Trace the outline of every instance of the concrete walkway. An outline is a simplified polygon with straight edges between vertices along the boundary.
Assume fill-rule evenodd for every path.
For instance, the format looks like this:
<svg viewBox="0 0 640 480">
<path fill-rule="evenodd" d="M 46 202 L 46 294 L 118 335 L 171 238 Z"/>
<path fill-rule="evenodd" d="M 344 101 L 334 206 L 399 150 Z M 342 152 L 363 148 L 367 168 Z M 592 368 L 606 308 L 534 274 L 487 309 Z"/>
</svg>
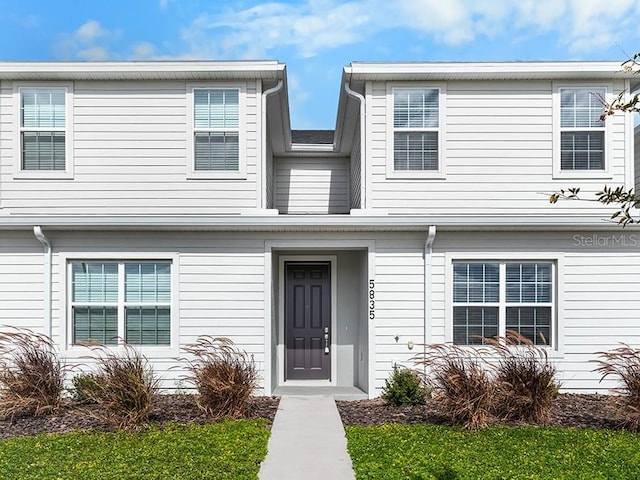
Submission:
<svg viewBox="0 0 640 480">
<path fill-rule="evenodd" d="M 347 452 L 344 430 L 332 395 L 323 395 L 301 396 L 281 396 L 278 410 L 275 417 L 268 445 L 268 452 L 259 472 L 259 480 L 355 480 L 350 458 Z"/>
</svg>

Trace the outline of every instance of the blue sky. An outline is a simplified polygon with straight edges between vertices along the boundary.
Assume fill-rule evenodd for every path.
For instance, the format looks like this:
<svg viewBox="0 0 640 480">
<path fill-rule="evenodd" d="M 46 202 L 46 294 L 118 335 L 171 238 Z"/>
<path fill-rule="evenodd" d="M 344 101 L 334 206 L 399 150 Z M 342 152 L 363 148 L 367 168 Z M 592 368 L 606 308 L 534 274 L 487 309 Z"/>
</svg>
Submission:
<svg viewBox="0 0 640 480">
<path fill-rule="evenodd" d="M 205 59 L 209 60 L 276 59 L 287 64 L 292 123 L 292 128 L 334 128 L 342 65 L 355 61 L 467 61 L 622 60 L 640 49 L 640 0 L 287 0 L 268 2 L 248 0 L 31 0 L 0 0 L 0 61 Z"/>
</svg>

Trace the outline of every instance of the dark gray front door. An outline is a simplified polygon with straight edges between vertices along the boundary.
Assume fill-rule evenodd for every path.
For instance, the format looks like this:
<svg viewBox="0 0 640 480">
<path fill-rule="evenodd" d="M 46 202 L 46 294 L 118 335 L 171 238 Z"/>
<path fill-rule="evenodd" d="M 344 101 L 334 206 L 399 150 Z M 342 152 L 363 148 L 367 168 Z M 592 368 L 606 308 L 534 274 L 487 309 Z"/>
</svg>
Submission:
<svg viewBox="0 0 640 480">
<path fill-rule="evenodd" d="M 287 380 L 306 379 L 330 379 L 331 363 L 331 287 L 329 263 L 307 263 L 285 262 L 285 308 L 286 376 Z"/>
</svg>

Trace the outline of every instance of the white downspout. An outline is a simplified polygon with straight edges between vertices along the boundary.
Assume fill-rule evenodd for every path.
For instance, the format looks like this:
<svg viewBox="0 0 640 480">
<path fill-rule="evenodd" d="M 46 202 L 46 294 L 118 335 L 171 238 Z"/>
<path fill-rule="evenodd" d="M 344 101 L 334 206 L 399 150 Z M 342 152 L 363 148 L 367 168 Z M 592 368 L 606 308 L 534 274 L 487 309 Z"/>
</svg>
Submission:
<svg viewBox="0 0 640 480">
<path fill-rule="evenodd" d="M 360 198 L 361 196 L 360 209 L 367 209 L 366 187 L 366 141 L 366 104 L 365 97 L 361 94 L 351 89 L 346 81 L 344 85 L 345 90 L 348 95 L 358 100 L 360 104 L 360 141 L 361 145 L 360 152 L 361 174 L 360 187 Z"/>
<path fill-rule="evenodd" d="M 431 342 L 431 311 L 432 289 L 431 275 L 432 273 L 432 248 L 436 233 L 436 225 L 429 225 L 427 236 L 425 243 L 424 250 L 424 339 L 423 339 L 425 347 Z M 424 368 L 426 369 L 426 364 Z"/>
<path fill-rule="evenodd" d="M 45 236 L 41 226 L 37 225 L 32 228 L 36 239 L 43 245 L 45 250 L 44 267 L 44 291 L 43 310 L 44 334 L 51 338 L 52 330 L 51 320 L 52 318 L 51 300 L 52 294 L 52 248 L 51 244 Z"/>
<path fill-rule="evenodd" d="M 261 114 L 261 138 L 262 136 L 261 145 L 261 159 L 262 171 L 261 178 L 262 182 L 261 195 L 261 203 L 260 207 L 263 209 L 267 209 L 267 173 L 266 168 L 267 146 L 267 124 L 266 126 L 267 115 L 266 108 L 268 96 L 277 92 L 282 88 L 284 84 L 283 80 L 279 80 L 277 85 L 263 92 L 261 100 L 262 105 L 261 106 L 262 111 Z"/>
</svg>

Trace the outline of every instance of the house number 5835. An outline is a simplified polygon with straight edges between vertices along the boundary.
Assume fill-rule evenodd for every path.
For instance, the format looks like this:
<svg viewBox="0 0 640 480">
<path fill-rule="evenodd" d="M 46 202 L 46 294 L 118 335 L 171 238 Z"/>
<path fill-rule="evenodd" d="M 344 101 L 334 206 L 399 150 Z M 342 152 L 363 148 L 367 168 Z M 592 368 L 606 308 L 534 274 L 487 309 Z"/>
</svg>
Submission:
<svg viewBox="0 0 640 480">
<path fill-rule="evenodd" d="M 368 294 L 369 310 L 369 319 L 374 321 L 375 317 L 375 281 L 371 279 L 370 281 L 369 279 L 369 290 Z"/>
</svg>

